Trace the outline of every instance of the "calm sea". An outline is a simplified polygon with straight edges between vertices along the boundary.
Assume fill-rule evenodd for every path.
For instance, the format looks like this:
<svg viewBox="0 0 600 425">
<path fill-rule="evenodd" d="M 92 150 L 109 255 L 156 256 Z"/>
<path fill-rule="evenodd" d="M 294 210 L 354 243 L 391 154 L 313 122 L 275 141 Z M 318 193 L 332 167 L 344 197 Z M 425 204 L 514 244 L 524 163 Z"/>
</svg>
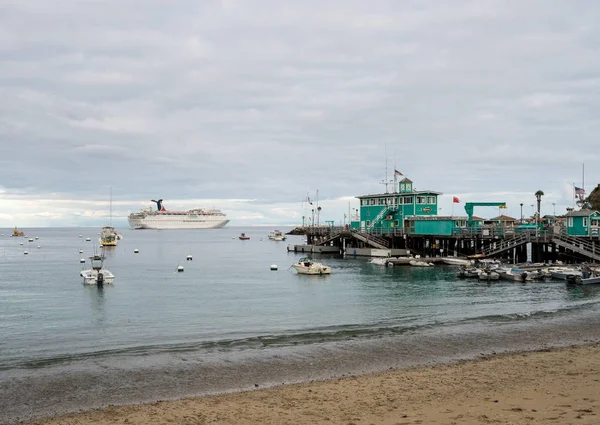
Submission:
<svg viewBox="0 0 600 425">
<path fill-rule="evenodd" d="M 153 231 L 118 229 L 124 236 L 117 247 L 106 250 L 105 266 L 117 276 L 114 284 L 102 287 L 82 285 L 80 259 L 98 251 L 98 228 L 26 229 L 28 236 L 38 240 L 8 237 L 12 229 L 4 229 L 0 242 L 0 379 L 7 385 L 0 395 L 6 405 L 27 404 L 40 397 L 33 389 L 51 385 L 64 377 L 117 375 L 143 370 L 146 377 L 159 370 L 189 370 L 210 364 L 202 376 L 206 383 L 166 384 L 162 388 L 179 388 L 177 394 L 139 390 L 125 401 L 130 402 L 216 390 L 226 390 L 252 383 L 251 379 L 217 384 L 218 376 L 243 376 L 249 360 L 271 358 L 266 370 L 252 369 L 253 379 L 265 378 L 261 382 L 310 378 L 314 375 L 273 370 L 279 358 L 291 364 L 326 360 L 319 353 L 337 353 L 337 362 L 326 367 L 351 363 L 349 352 L 362 350 L 361 358 L 388 344 L 421 344 L 426 339 L 445 338 L 446 351 L 436 348 L 438 357 L 460 349 L 451 345 L 470 333 L 499 336 L 489 346 L 500 347 L 512 330 L 532 338 L 529 328 L 537 331 L 565 324 L 565 329 L 595 320 L 600 314 L 600 287 L 568 287 L 563 281 L 520 284 L 501 282 L 490 284 L 455 278 L 456 268 L 447 265 L 429 268 L 385 267 L 370 264 L 367 259 L 326 255 L 318 258 L 333 268 L 330 276 L 300 276 L 289 266 L 303 255 L 286 251 L 287 244 L 301 244 L 304 238 L 291 235 L 285 243 L 268 240 L 269 227 L 233 228 L 186 231 Z M 66 410 L 115 402 L 107 396 L 98 396 L 93 403 L 83 398 L 62 406 Z M 60 406 L 39 405 L 18 414 L 45 414 L 62 411 Z M 100 395 L 103 387 L 121 388 L 124 384 L 116 378 L 98 382 Z M 437 357 L 419 345 L 411 352 Z M 244 242 L 236 238 L 243 230 L 251 239 Z M 23 391 L 22 382 L 31 382 L 31 388 Z M 473 350 L 485 351 L 485 346 L 474 344 Z M 183 265 L 186 271 L 177 273 L 177 265 Z M 279 266 L 277 271 L 270 271 L 271 264 Z M 554 341 L 536 340 L 538 344 Z"/>
</svg>

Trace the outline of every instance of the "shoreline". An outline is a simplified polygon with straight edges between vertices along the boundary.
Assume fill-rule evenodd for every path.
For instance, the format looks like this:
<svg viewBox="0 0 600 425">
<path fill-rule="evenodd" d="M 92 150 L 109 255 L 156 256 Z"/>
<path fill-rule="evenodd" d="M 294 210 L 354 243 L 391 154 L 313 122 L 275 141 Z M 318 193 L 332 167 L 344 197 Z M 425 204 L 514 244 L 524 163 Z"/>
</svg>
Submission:
<svg viewBox="0 0 600 425">
<path fill-rule="evenodd" d="M 583 345 L 524 352 L 505 353 L 425 367 L 412 367 L 311 382 L 281 385 L 269 388 L 165 401 L 111 407 L 29 421 L 29 425 L 110 424 L 117 422 L 132 424 L 164 423 L 191 424 L 215 423 L 228 424 L 273 424 L 284 423 L 307 424 L 321 423 L 336 424 L 377 424 L 458 423 L 462 424 L 497 423 L 513 424 L 524 423 L 572 423 L 586 424 L 597 423 L 600 410 L 600 401 L 596 398 L 600 388 L 600 342 Z"/>
<path fill-rule="evenodd" d="M 150 406 L 159 400 L 163 403 L 179 403 L 183 400 L 233 396 L 252 390 L 270 388 L 276 391 L 289 385 L 310 385 L 314 383 L 336 381 L 346 377 L 371 376 L 381 373 L 408 373 L 416 368 L 450 367 L 487 357 L 518 356 L 534 352 L 557 351 L 567 347 L 579 346 L 584 347 L 600 343 L 600 320 L 583 313 L 567 317 L 557 317 L 531 322 L 499 324 L 483 326 L 478 324 L 469 329 L 446 328 L 368 340 L 346 341 L 342 343 L 289 347 L 240 353 L 213 353 L 211 357 L 205 353 L 167 354 L 156 357 L 111 358 L 63 366 L 29 370 L 13 370 L 0 372 L 0 409 L 3 413 L 0 424 L 10 424 L 28 421 L 37 424 L 55 424 L 49 418 L 77 412 L 93 412 L 111 406 Z"/>
</svg>

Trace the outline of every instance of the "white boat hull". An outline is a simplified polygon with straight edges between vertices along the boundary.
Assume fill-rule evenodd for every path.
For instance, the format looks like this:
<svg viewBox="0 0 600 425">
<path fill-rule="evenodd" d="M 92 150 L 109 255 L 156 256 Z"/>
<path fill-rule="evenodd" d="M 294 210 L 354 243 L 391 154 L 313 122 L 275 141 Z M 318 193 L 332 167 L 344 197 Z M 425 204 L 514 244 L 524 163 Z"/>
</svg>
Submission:
<svg viewBox="0 0 600 425">
<path fill-rule="evenodd" d="M 293 264 L 292 267 L 296 270 L 298 274 L 313 275 L 324 275 L 331 274 L 331 268 L 320 263 L 309 262 L 303 261 Z"/>
<path fill-rule="evenodd" d="M 83 284 L 91 284 L 96 285 L 100 283 L 107 284 L 113 284 L 115 277 L 110 271 L 104 269 L 100 270 L 89 269 L 87 270 L 83 270 L 80 272 L 80 276 L 83 277 Z M 102 274 L 102 279 L 99 279 L 99 274 Z"/>
<path fill-rule="evenodd" d="M 206 216 L 198 215 L 194 216 L 188 215 L 165 215 L 149 215 L 145 217 L 129 217 L 128 221 L 131 228 L 136 229 L 156 229 L 160 230 L 177 229 L 199 229 L 222 228 L 230 221 L 222 216 Z"/>
<path fill-rule="evenodd" d="M 447 264 L 448 265 L 464 265 L 466 266 L 471 265 L 471 261 L 469 260 L 457 258 L 456 258 L 447 257 L 442 259 L 443 263 Z"/>
</svg>

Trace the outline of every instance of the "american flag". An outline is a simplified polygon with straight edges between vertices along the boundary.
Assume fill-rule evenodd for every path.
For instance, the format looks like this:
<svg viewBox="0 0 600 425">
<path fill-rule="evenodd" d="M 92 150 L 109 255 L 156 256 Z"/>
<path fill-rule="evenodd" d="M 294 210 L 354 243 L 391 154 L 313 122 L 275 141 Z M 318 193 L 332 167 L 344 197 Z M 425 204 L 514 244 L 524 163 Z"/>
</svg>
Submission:
<svg viewBox="0 0 600 425">
<path fill-rule="evenodd" d="M 575 195 L 581 198 L 585 195 L 585 190 L 582 188 L 576 187 L 575 185 Z"/>
</svg>

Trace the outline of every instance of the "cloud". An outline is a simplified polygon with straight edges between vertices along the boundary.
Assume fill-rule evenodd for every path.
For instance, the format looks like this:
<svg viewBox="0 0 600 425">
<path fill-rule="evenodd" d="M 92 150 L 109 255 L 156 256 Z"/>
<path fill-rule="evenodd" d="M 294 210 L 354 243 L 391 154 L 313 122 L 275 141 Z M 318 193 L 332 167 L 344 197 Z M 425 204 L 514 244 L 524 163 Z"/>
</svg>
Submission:
<svg viewBox="0 0 600 425">
<path fill-rule="evenodd" d="M 341 220 L 356 195 L 384 191 L 381 181 L 390 179 L 392 166 L 402 170 L 417 186 L 451 194 L 473 194 L 473 199 L 488 199 L 490 194 L 505 194 L 507 202 L 530 204 L 538 188 L 552 195 L 563 210 L 570 202 L 563 189 L 564 182 L 581 181 L 581 163 L 589 163 L 584 180 L 594 187 L 600 179 L 596 166 L 600 80 L 598 9 L 594 3 L 502 2 L 333 1 L 329 2 L 225 1 L 211 2 L 147 0 L 142 10 L 134 0 L 93 2 L 10 0 L 3 2 L 0 18 L 0 179 L 5 189 L 3 203 L 24 202 L 23 194 L 30 196 L 36 209 L 51 214 L 42 221 L 47 225 L 101 223 L 107 206 L 93 204 L 106 199 L 112 186 L 114 202 L 122 202 L 122 216 L 157 196 L 173 200 L 189 200 L 190 207 L 210 201 L 230 214 L 233 224 L 298 220 L 305 191 L 320 192 L 324 219 Z M 39 223 L 27 205 L 11 210 L 10 220 Z M 57 197 L 71 202 L 58 211 Z"/>
</svg>

